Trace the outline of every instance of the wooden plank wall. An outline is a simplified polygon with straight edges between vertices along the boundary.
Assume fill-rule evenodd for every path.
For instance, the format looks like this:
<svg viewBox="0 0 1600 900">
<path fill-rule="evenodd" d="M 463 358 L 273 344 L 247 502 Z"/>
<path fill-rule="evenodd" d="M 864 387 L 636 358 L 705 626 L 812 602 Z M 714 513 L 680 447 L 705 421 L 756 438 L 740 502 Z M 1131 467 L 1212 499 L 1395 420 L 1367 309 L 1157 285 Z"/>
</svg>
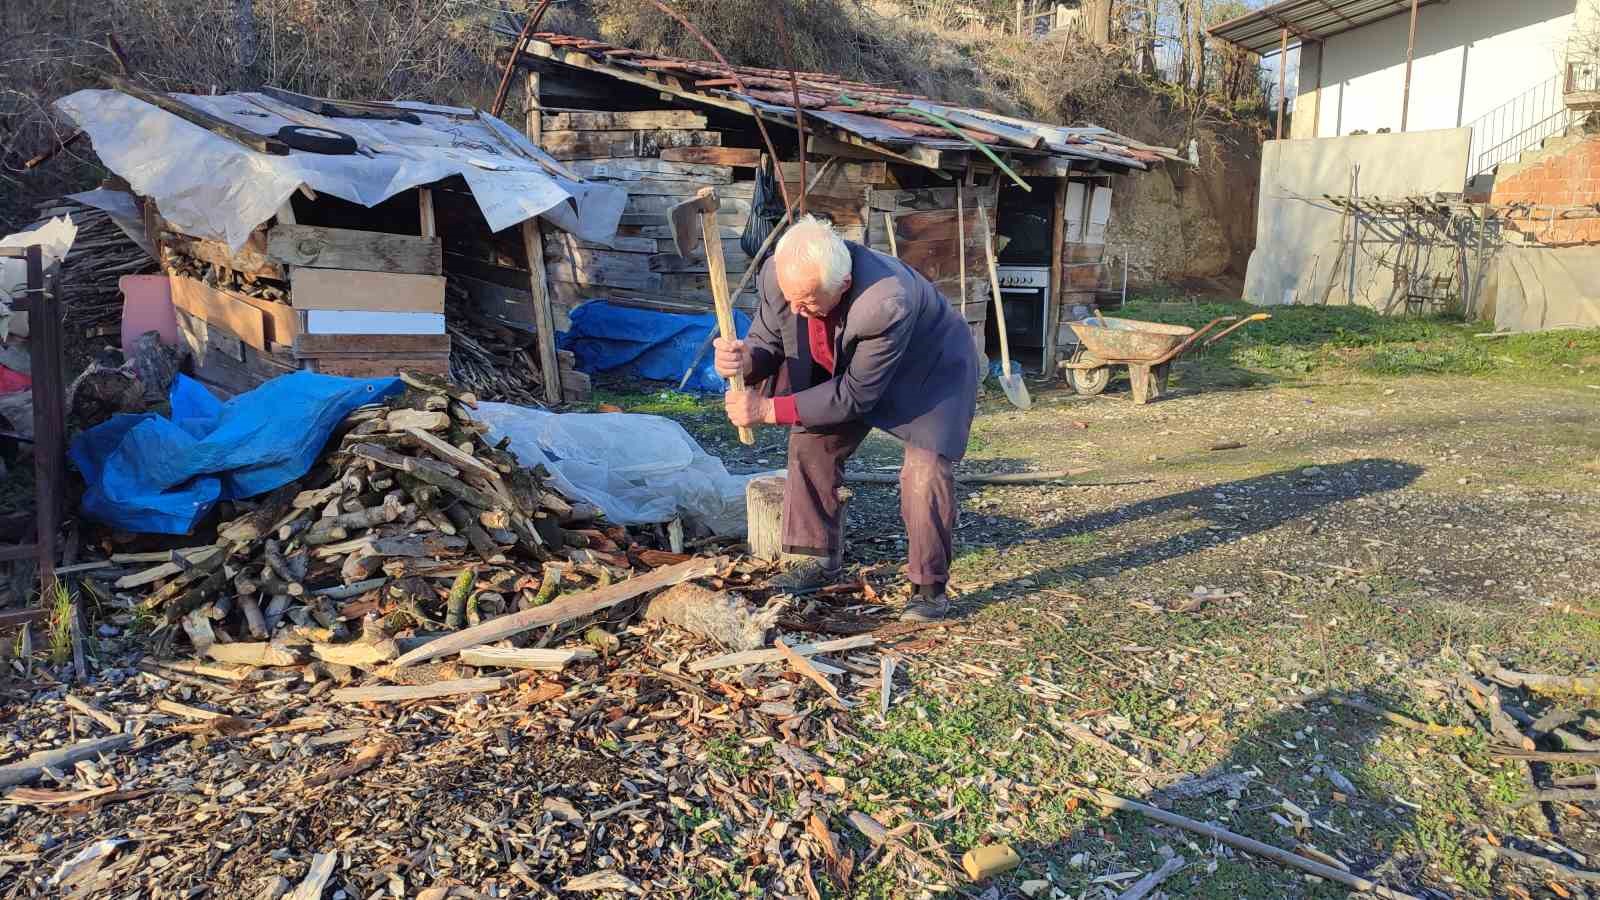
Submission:
<svg viewBox="0 0 1600 900">
<path fill-rule="evenodd" d="M 684 258 L 675 252 L 668 215 L 673 206 L 693 197 L 702 186 L 714 186 L 723 204 L 719 215 L 726 268 L 731 284 L 738 284 L 752 263 L 738 244 L 751 211 L 757 151 L 668 137 L 677 133 L 696 135 L 705 125 L 704 115 L 686 110 L 546 114 L 542 119 L 545 147 L 560 147 L 569 167 L 587 179 L 612 182 L 629 192 L 616 239 L 609 246 L 583 241 L 567 233 L 545 228 L 545 258 L 552 299 L 561 328 L 572 308 L 595 298 L 684 313 L 711 310 L 710 284 L 702 249 Z M 811 210 L 831 216 L 847 239 L 862 240 L 866 232 L 868 197 L 872 184 L 886 178 L 884 164 L 840 161 L 811 188 Z M 760 301 L 754 283 L 734 298 L 735 307 L 752 313 Z M 786 164 L 782 172 L 791 191 L 798 191 L 798 164 Z M 630 127 L 637 130 L 632 141 L 617 136 Z M 814 177 L 817 163 L 813 162 L 807 179 Z M 680 148 L 702 148 L 691 155 Z"/>
<path fill-rule="evenodd" d="M 966 226 L 960 243 L 966 258 L 966 285 L 964 313 L 978 346 L 983 347 L 985 323 L 988 315 L 990 291 L 983 235 L 979 228 L 978 205 L 984 206 L 992 236 L 996 221 L 997 185 L 962 186 L 962 208 L 958 216 L 956 187 L 873 190 L 870 197 L 871 214 L 868 231 L 871 248 L 890 254 L 885 212 L 893 224 L 899 257 L 934 283 L 952 304 L 962 305 L 959 259 L 956 254 L 958 221 Z"/>
<path fill-rule="evenodd" d="M 1062 238 L 1062 270 L 1060 274 L 1063 287 L 1058 308 L 1057 347 L 1063 347 L 1076 341 L 1075 336 L 1066 323 L 1073 320 L 1073 306 L 1095 307 L 1097 299 L 1097 289 L 1108 283 L 1104 262 L 1106 249 L 1105 232 L 1110 210 L 1111 188 L 1088 180 L 1073 180 L 1068 186 Z"/>
</svg>

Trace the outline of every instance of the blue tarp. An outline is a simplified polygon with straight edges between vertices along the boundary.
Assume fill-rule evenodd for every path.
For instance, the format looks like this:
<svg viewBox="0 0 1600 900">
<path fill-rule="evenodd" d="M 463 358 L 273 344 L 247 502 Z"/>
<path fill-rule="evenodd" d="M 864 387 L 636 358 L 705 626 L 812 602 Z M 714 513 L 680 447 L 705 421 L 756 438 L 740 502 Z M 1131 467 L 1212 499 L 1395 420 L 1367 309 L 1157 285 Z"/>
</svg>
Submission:
<svg viewBox="0 0 1600 900">
<path fill-rule="evenodd" d="M 597 299 L 571 310 L 571 329 L 560 336 L 560 347 L 574 352 L 578 369 L 586 373 L 618 372 L 654 380 L 678 382 L 716 323 L 714 314 L 693 315 L 669 313 L 611 304 Z M 709 349 L 685 387 L 689 390 L 718 393 L 727 389 L 724 381 L 714 370 Z M 734 310 L 737 334 L 747 334 L 751 322 L 744 313 Z"/>
<path fill-rule="evenodd" d="M 335 428 L 354 408 L 394 395 L 403 387 L 397 378 L 357 379 L 305 372 L 282 375 L 223 404 L 195 380 L 179 375 L 170 391 L 171 418 L 150 414 L 122 414 L 81 433 L 73 442 L 68 455 L 88 483 L 81 508 L 87 516 L 122 530 L 151 533 L 188 534 L 218 501 L 250 497 L 272 490 L 309 472 Z"/>
</svg>

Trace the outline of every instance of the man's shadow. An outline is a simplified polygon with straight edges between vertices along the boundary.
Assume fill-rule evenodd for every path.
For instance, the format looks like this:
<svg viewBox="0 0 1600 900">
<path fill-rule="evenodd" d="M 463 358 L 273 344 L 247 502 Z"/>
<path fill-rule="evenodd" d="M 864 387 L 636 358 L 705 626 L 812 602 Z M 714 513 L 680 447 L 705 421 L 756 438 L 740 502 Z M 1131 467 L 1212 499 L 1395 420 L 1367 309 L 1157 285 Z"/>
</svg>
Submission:
<svg viewBox="0 0 1600 900">
<path fill-rule="evenodd" d="M 1394 727 L 1373 716 L 1333 703 L 1343 692 L 1322 691 L 1296 699 L 1235 740 L 1225 757 L 1202 771 L 1150 790 L 1111 792 L 1311 858 L 1398 891 L 1424 898 L 1489 895 L 1488 873 L 1471 849 L 1464 822 L 1449 825 L 1419 809 L 1438 808 L 1437 798 L 1422 796 L 1372 748 Z M 1062 889 L 1082 891 L 1097 877 L 1116 872 L 1154 872 L 1171 855 L 1184 857 L 1185 864 L 1159 886 L 1170 897 L 1284 898 L 1289 897 L 1343 898 L 1352 895 L 1350 889 L 1330 881 L 1311 881 L 1300 871 L 1215 842 L 1205 836 L 1129 811 L 1095 813 L 1088 803 L 1092 818 L 1063 842 L 1017 848 L 1039 876 L 1051 876 Z"/>
<path fill-rule="evenodd" d="M 1147 542 L 1135 540 L 1126 546 L 1080 562 L 1065 562 L 986 584 L 982 589 L 954 598 L 959 612 L 968 614 L 992 603 L 1058 580 L 1113 575 L 1131 568 L 1151 565 L 1238 542 L 1351 501 L 1405 488 L 1415 482 L 1424 470 L 1418 465 L 1374 457 L 1308 469 L 1295 468 L 1151 498 L 1039 528 L 1017 520 L 985 520 L 997 532 L 1016 535 L 1012 541 L 1047 542 L 1077 535 L 1095 535 L 1109 529 L 1144 522 L 1165 529 L 1175 522 L 1194 526 Z M 962 551 L 961 531 L 957 532 L 957 555 Z"/>
</svg>

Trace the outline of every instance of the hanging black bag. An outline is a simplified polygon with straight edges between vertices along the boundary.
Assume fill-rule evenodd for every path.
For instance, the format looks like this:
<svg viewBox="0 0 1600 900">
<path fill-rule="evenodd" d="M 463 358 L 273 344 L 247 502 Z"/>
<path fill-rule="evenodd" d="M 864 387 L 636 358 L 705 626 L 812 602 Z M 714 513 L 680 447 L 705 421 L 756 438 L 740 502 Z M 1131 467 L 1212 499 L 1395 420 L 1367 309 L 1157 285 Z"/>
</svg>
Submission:
<svg viewBox="0 0 1600 900">
<path fill-rule="evenodd" d="M 740 246 L 745 255 L 750 258 L 753 264 L 759 261 L 754 259 L 771 233 L 782 219 L 786 210 L 776 176 L 766 167 L 757 169 L 750 214 L 740 241 Z"/>
</svg>

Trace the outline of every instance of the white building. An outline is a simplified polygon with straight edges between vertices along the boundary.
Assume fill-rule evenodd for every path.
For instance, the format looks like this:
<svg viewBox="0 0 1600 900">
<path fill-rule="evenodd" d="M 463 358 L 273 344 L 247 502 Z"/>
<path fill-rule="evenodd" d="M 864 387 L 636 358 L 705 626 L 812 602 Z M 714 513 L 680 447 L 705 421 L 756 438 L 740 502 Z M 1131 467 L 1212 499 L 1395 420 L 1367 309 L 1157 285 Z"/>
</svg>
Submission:
<svg viewBox="0 0 1600 900">
<path fill-rule="evenodd" d="M 1286 138 L 1325 138 L 1354 134 L 1472 128 L 1472 140 L 1464 181 L 1491 174 L 1497 165 L 1567 129 L 1588 98 L 1578 96 L 1597 86 L 1593 60 L 1600 45 L 1596 0 L 1285 0 L 1210 29 L 1212 36 L 1263 55 L 1299 53 L 1298 95 Z"/>
</svg>

